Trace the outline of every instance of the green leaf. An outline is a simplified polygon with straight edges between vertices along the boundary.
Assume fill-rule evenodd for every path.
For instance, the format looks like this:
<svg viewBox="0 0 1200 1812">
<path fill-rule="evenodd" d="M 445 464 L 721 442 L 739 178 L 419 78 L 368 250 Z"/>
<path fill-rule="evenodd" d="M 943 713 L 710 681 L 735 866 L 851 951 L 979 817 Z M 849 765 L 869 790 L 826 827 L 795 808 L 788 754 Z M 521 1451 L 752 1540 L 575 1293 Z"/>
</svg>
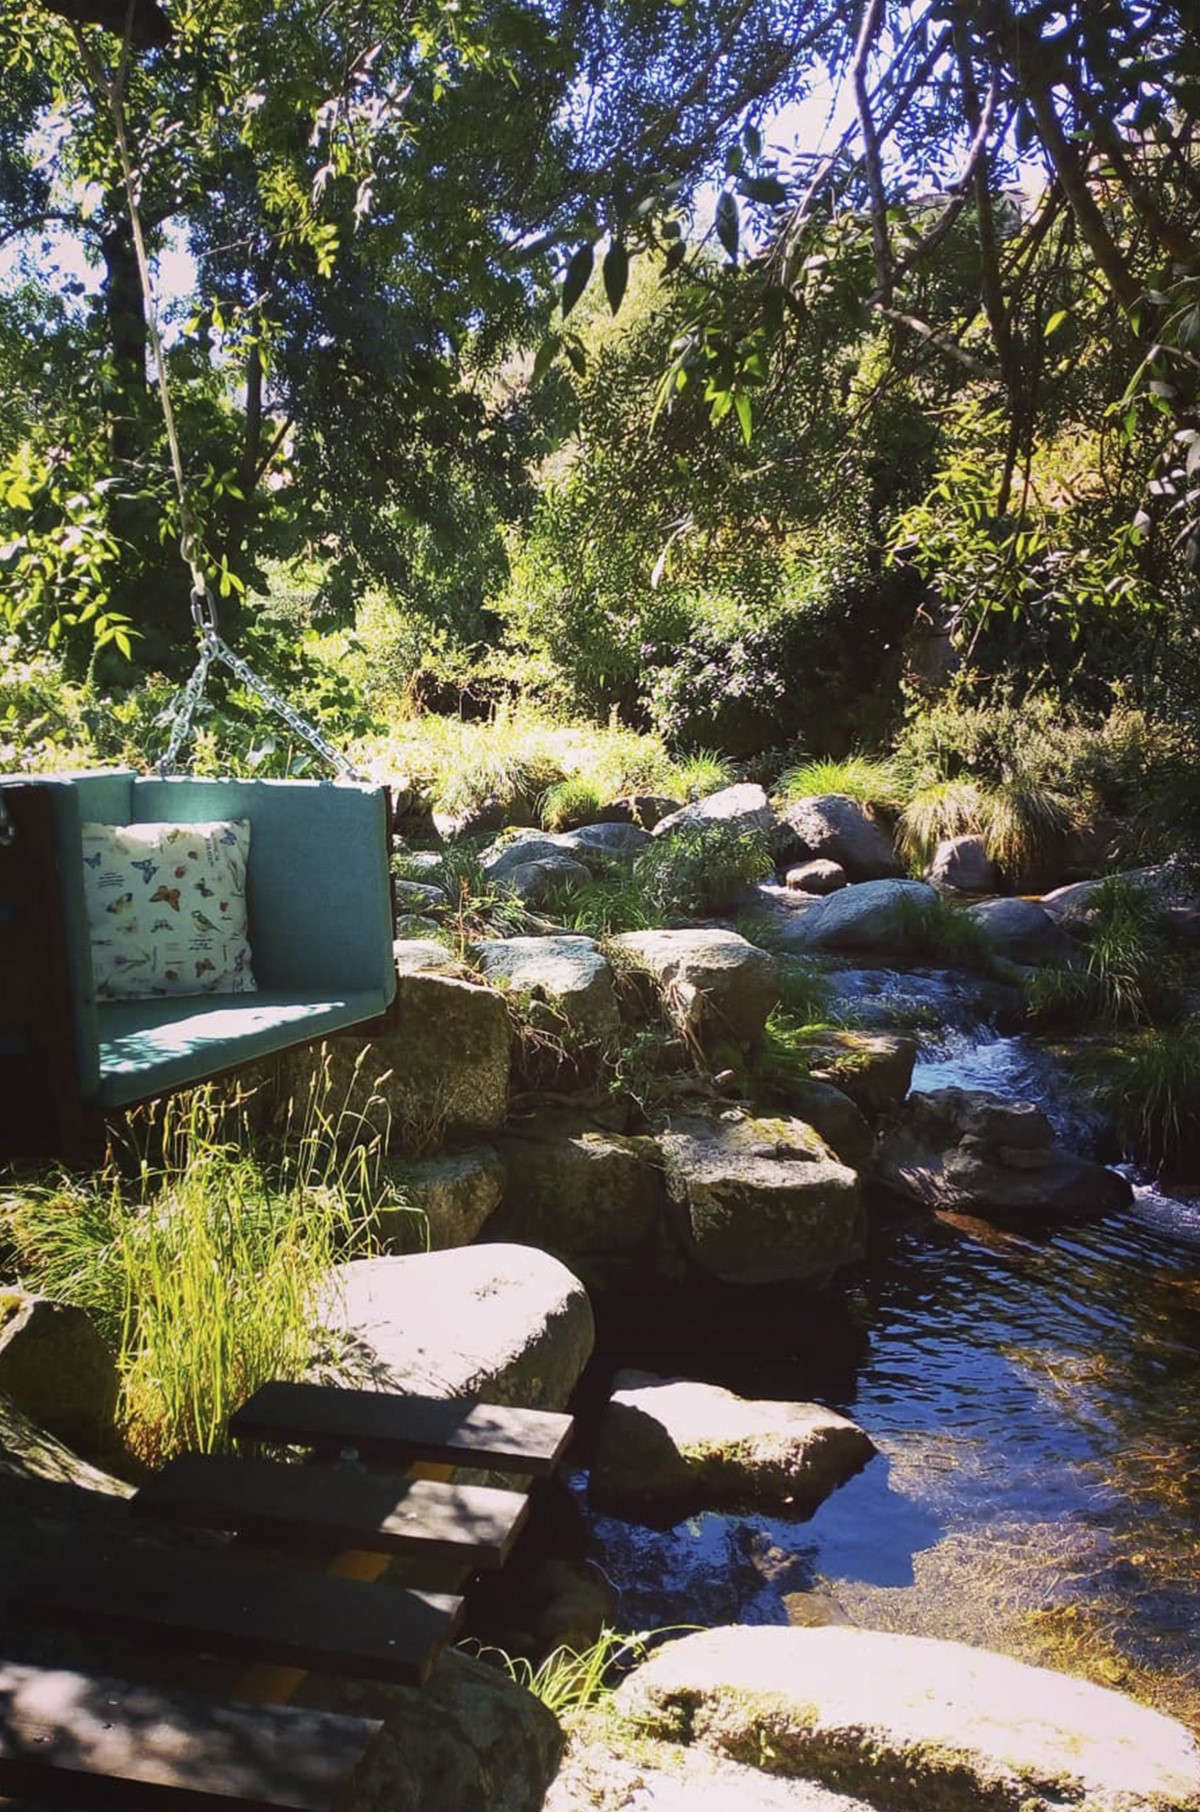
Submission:
<svg viewBox="0 0 1200 1812">
<path fill-rule="evenodd" d="M 577 375 L 581 377 L 586 376 L 587 366 L 587 355 L 583 344 L 577 335 L 572 334 L 564 337 L 563 348 L 568 361 Z"/>
<path fill-rule="evenodd" d="M 730 258 L 736 258 L 738 248 L 740 219 L 736 200 L 731 191 L 723 191 L 719 198 L 716 206 L 714 222 L 718 239 Z"/>
<path fill-rule="evenodd" d="M 576 250 L 568 265 L 563 284 L 562 303 L 562 316 L 566 317 L 579 299 L 589 282 L 594 266 L 594 249 L 592 243 L 585 243 Z"/>
<path fill-rule="evenodd" d="M 772 176 L 751 176 L 742 178 L 738 185 L 739 192 L 752 201 L 767 205 L 779 205 L 787 200 L 788 192 L 786 187 L 779 178 Z"/>
<path fill-rule="evenodd" d="M 666 254 L 664 262 L 664 273 L 669 274 L 678 268 L 683 262 L 687 252 L 687 245 L 681 238 L 671 245 Z"/>
<path fill-rule="evenodd" d="M 743 143 L 748 154 L 753 158 L 757 159 L 762 155 L 763 141 L 761 133 L 757 127 L 752 124 L 747 124 L 743 131 Z"/>
<path fill-rule="evenodd" d="M 1047 321 L 1044 330 L 1044 337 L 1048 339 L 1062 327 L 1069 317 L 1070 311 L 1066 309 L 1061 309 L 1054 312 Z"/>
<path fill-rule="evenodd" d="M 544 338 L 535 357 L 531 381 L 536 385 L 549 369 L 561 345 L 559 335 L 551 333 Z"/>
<path fill-rule="evenodd" d="M 749 446 L 752 436 L 752 409 L 749 396 L 740 391 L 734 397 L 734 406 L 742 432 L 744 442 Z"/>
<path fill-rule="evenodd" d="M 629 268 L 628 253 L 623 243 L 614 239 L 604 257 L 602 274 L 605 291 L 611 311 L 614 316 L 618 313 L 627 287 Z"/>
</svg>

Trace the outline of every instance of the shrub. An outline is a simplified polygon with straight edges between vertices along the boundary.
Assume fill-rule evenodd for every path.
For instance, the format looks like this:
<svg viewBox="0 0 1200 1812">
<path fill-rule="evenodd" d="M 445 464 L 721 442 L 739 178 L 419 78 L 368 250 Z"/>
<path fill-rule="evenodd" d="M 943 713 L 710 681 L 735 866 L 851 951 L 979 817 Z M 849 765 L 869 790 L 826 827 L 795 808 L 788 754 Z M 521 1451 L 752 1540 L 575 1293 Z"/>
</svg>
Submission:
<svg viewBox="0 0 1200 1812">
<path fill-rule="evenodd" d="M 780 778 L 780 791 L 788 800 L 828 794 L 840 794 L 851 798 L 866 806 L 880 806 L 898 803 L 896 779 L 889 763 L 873 759 L 861 754 L 854 754 L 842 760 L 816 760 L 789 768 Z"/>
<path fill-rule="evenodd" d="M 976 782 L 964 778 L 938 781 L 924 787 L 910 798 L 900 815 L 897 827 L 897 841 L 902 854 L 915 869 L 925 870 L 941 842 L 962 835 L 982 832 L 986 821 L 986 804 L 984 795 Z"/>
<path fill-rule="evenodd" d="M 153 1164 L 143 1158 L 131 1182 L 112 1159 L 98 1176 L 21 1190 L 6 1205 L 6 1231 L 25 1285 L 88 1309 L 119 1356 L 121 1425 L 132 1453 L 153 1465 L 188 1447 L 210 1452 L 223 1444 L 228 1417 L 262 1381 L 302 1376 L 320 1349 L 320 1301 L 335 1261 L 369 1251 L 371 1215 L 378 1195 L 371 1146 L 350 1142 L 344 1117 L 308 1103 L 282 1156 L 270 1165 L 251 1151 L 243 1101 L 225 1101 L 211 1087 L 172 1099 L 156 1132 L 162 1158 Z"/>
<path fill-rule="evenodd" d="M 736 907 L 748 887 L 773 872 L 773 860 L 768 836 L 764 831 L 740 829 L 730 824 L 716 823 L 666 834 L 640 853 L 633 863 L 633 876 L 638 892 L 660 924 L 678 918 L 698 917 Z"/>
</svg>

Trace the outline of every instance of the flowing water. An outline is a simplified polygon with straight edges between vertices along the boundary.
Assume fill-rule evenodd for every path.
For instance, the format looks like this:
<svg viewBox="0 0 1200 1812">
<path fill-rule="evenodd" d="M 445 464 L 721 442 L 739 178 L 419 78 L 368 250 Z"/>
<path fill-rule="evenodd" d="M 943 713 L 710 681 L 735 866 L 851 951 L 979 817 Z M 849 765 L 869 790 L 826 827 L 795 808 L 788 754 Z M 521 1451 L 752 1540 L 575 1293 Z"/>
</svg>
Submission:
<svg viewBox="0 0 1200 1812">
<path fill-rule="evenodd" d="M 756 1292 L 752 1303 L 709 1306 L 702 1328 L 645 1305 L 601 1329 L 613 1362 L 719 1382 L 748 1395 L 821 1400 L 855 1418 L 874 1439 L 880 1454 L 805 1522 L 764 1515 L 698 1515 L 661 1532 L 593 1516 L 596 1558 L 620 1589 L 622 1626 L 840 1620 L 971 1641 L 1081 1672 L 1152 1698 L 1200 1728 L 1200 1205 L 1139 1186 L 1132 1209 L 1097 1222 L 1008 1232 L 981 1222 L 898 1215 L 877 1229 L 869 1259 L 844 1282 L 840 1298 L 814 1306 L 797 1291 Z M 913 1086 L 959 1084 L 1042 1101 L 1060 1133 L 1082 1148 L 1090 1117 L 1073 1102 L 1056 1066 L 1027 1041 L 957 1034 L 921 1059 Z"/>
</svg>

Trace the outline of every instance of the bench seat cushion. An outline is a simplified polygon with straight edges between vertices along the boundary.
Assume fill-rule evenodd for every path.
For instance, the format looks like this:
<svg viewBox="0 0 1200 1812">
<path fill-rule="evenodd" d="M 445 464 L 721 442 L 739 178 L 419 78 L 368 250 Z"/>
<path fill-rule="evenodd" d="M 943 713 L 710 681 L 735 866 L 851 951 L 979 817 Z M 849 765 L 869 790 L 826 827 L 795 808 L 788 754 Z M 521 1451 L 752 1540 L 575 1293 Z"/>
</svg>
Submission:
<svg viewBox="0 0 1200 1812">
<path fill-rule="evenodd" d="M 95 1098 L 100 1106 L 118 1106 L 201 1081 L 223 1070 L 376 1017 L 386 1010 L 389 995 L 382 989 L 334 995 L 297 995 L 292 989 L 261 990 L 251 995 L 210 995 L 186 998 L 156 998 L 96 1003 L 99 1032 L 100 1086 Z"/>
</svg>

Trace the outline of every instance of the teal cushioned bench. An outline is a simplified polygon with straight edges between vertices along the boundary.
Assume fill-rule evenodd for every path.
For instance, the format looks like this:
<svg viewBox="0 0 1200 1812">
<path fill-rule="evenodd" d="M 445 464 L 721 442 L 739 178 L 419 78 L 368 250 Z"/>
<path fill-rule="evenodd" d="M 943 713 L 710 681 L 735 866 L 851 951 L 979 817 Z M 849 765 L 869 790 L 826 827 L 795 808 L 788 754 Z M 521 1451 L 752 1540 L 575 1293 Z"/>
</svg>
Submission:
<svg viewBox="0 0 1200 1812">
<path fill-rule="evenodd" d="M 345 782 L 142 778 L 127 769 L 40 779 L 51 792 L 62 889 L 77 1063 L 82 1097 L 100 1108 L 120 1106 L 198 1081 L 287 1047 L 375 1018 L 388 1008 L 396 987 L 386 797 L 382 789 Z M 246 817 L 251 825 L 247 888 L 248 928 L 257 992 L 244 995 L 205 995 L 96 1003 L 82 877 L 81 823 L 186 822 Z"/>
</svg>

